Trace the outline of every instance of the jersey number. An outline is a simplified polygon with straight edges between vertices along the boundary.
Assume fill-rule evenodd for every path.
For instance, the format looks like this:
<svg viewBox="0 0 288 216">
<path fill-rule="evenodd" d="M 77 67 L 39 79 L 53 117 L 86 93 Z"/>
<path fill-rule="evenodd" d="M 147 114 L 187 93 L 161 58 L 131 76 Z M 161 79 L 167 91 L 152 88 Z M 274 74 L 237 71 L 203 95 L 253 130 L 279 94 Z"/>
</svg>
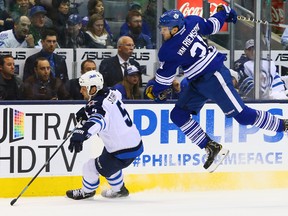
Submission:
<svg viewBox="0 0 288 216">
<path fill-rule="evenodd" d="M 120 101 L 116 101 L 118 102 L 116 103 L 122 115 L 125 120 L 126 125 L 129 127 L 133 126 L 132 125 L 132 122 L 130 117 L 128 113 L 124 107 L 124 110 L 121 106 L 121 105 Z"/>
<path fill-rule="evenodd" d="M 190 50 L 190 55 L 193 57 L 197 56 L 196 55 L 196 51 L 200 49 L 201 53 L 200 52 L 199 58 L 204 57 L 206 55 L 207 51 L 206 52 L 206 47 L 199 42 L 195 42 L 192 46 Z M 199 36 L 196 37 L 201 41 L 204 42 L 202 38 Z"/>
</svg>

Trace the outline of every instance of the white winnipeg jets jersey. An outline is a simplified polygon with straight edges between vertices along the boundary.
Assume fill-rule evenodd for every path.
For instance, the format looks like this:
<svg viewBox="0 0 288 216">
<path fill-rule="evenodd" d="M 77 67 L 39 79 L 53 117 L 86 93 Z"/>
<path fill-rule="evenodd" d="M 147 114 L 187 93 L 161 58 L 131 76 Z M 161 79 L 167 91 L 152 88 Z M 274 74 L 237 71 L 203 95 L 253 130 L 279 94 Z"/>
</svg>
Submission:
<svg viewBox="0 0 288 216">
<path fill-rule="evenodd" d="M 262 58 L 261 65 L 261 72 L 260 77 L 261 91 L 264 93 L 266 89 L 269 89 L 270 93 L 270 94 L 274 95 L 273 94 L 277 93 L 278 97 L 280 92 L 283 94 L 283 99 L 287 99 L 287 97 L 285 91 L 286 90 L 285 85 L 278 73 L 274 61 L 270 61 L 263 59 Z M 254 61 L 251 60 L 244 63 L 244 73 L 248 76 L 254 79 Z M 277 99 L 279 98 L 274 98 Z"/>
<path fill-rule="evenodd" d="M 141 141 L 141 137 L 139 132 L 135 125 L 132 121 L 128 113 L 122 100 L 122 95 L 118 90 L 105 88 L 97 93 L 97 95 L 90 100 L 86 106 L 86 113 L 88 114 L 89 118 L 85 124 L 94 123 L 92 127 L 90 127 L 88 131 L 91 135 L 98 134 L 103 141 L 104 145 L 108 152 L 112 153 L 121 150 L 127 149 L 131 149 L 139 145 Z"/>
<path fill-rule="evenodd" d="M 14 34 L 12 29 L 4 31 L 3 30 L 0 34 L 0 48 L 16 48 L 20 47 L 27 48 L 27 42 L 25 40 L 21 41 L 17 40 Z"/>
</svg>

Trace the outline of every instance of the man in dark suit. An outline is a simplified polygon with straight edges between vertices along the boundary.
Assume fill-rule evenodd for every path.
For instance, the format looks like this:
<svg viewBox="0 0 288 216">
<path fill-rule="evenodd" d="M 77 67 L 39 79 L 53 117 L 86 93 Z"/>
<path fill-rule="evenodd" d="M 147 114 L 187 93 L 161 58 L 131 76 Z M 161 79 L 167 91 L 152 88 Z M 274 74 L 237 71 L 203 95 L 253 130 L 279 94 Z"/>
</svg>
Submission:
<svg viewBox="0 0 288 216">
<path fill-rule="evenodd" d="M 81 87 L 79 83 L 79 76 L 78 78 L 72 79 L 65 83 L 66 88 L 69 92 L 72 99 L 77 100 L 84 100 L 83 96 L 80 92 Z M 81 64 L 81 75 L 85 74 L 87 72 L 92 70 L 96 70 L 96 63 L 91 59 L 85 59 Z"/>
<path fill-rule="evenodd" d="M 125 68 L 126 70 L 129 65 L 133 65 L 136 66 L 141 72 L 140 65 L 136 60 L 129 58 L 132 56 L 135 46 L 133 41 L 131 37 L 125 36 L 123 36 L 118 39 L 117 46 L 118 51 L 116 56 L 115 56 L 105 59 L 102 60 L 99 68 L 99 72 L 103 75 L 104 79 L 104 83 L 107 87 L 111 87 L 123 80 Z"/>
<path fill-rule="evenodd" d="M 69 81 L 68 75 L 66 61 L 64 57 L 60 55 L 54 53 L 55 50 L 58 45 L 57 42 L 57 34 L 54 30 L 50 29 L 46 29 L 43 33 L 41 39 L 42 47 L 41 51 L 30 56 L 26 59 L 24 67 L 23 81 L 25 81 L 29 76 L 34 74 L 34 64 L 37 58 L 42 57 L 43 57 L 47 58 L 50 64 L 51 70 L 51 74 L 53 77 L 57 77 L 61 79 L 64 84 L 68 79 Z"/>
</svg>

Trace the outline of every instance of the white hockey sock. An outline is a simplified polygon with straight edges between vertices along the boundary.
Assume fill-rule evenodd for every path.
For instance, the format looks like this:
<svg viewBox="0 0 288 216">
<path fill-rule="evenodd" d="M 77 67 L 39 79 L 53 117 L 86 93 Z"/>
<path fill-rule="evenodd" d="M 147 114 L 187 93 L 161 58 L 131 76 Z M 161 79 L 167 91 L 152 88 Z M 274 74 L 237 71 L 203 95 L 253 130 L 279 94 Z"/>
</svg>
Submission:
<svg viewBox="0 0 288 216">
<path fill-rule="evenodd" d="M 119 171 L 107 178 L 106 178 L 111 187 L 113 191 L 117 192 L 120 191 L 121 188 L 123 184 L 123 177 L 122 170 Z"/>
<path fill-rule="evenodd" d="M 83 172 L 82 187 L 83 191 L 88 193 L 89 192 L 95 191 L 98 187 L 100 182 L 99 179 L 99 173 L 96 168 L 95 163 L 95 159 L 90 159 L 89 161 L 84 164 L 83 168 Z"/>
</svg>

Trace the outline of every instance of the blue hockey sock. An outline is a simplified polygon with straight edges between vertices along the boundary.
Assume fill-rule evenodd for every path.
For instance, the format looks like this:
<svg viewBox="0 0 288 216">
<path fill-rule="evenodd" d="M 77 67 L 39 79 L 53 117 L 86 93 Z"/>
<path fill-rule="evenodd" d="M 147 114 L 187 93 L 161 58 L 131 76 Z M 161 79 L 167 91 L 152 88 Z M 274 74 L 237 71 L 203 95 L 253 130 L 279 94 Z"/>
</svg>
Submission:
<svg viewBox="0 0 288 216">
<path fill-rule="evenodd" d="M 280 119 L 270 113 L 266 111 L 256 110 L 251 108 L 247 106 L 245 106 L 241 113 L 234 117 L 236 121 L 240 124 L 245 125 L 252 125 L 262 129 L 279 132 L 284 131 L 284 125 L 283 120 Z"/>
<path fill-rule="evenodd" d="M 200 126 L 199 123 L 191 118 L 191 114 L 187 111 L 175 106 L 171 112 L 170 117 L 174 124 L 176 124 L 182 131 L 194 144 L 198 145 L 201 149 L 205 147 L 210 139 Z"/>
</svg>

